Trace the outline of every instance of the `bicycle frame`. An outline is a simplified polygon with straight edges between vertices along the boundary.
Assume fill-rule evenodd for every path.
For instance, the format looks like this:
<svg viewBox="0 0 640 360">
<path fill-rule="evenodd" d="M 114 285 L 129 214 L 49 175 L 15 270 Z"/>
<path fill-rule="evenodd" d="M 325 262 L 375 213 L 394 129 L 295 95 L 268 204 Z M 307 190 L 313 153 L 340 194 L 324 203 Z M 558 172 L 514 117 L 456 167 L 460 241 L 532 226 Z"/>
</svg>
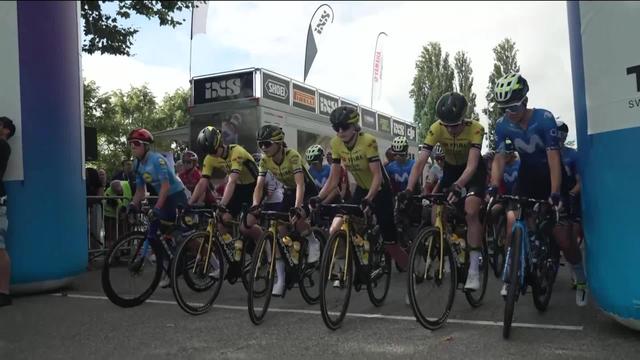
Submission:
<svg viewBox="0 0 640 360">
<path fill-rule="evenodd" d="M 351 220 L 349 215 L 343 215 L 343 223 L 341 227 L 341 230 L 345 231 L 347 240 L 345 246 L 345 265 L 343 268 L 343 272 L 341 275 L 341 280 L 346 281 L 347 273 L 347 267 L 349 263 L 349 259 L 351 247 L 350 245 L 352 240 L 352 233 Z M 332 251 L 331 263 L 329 268 L 332 269 L 335 264 L 336 257 L 336 253 L 338 248 L 338 243 L 337 241 L 334 248 Z"/>
<path fill-rule="evenodd" d="M 444 204 L 435 204 L 435 222 L 434 226 L 439 230 L 440 250 L 438 273 L 440 281 L 443 277 L 444 269 L 444 233 L 443 214 Z M 431 258 L 431 249 L 432 242 L 429 242 L 429 246 L 427 250 L 427 261 L 425 261 L 425 267 L 424 276 L 426 280 Z"/>
</svg>

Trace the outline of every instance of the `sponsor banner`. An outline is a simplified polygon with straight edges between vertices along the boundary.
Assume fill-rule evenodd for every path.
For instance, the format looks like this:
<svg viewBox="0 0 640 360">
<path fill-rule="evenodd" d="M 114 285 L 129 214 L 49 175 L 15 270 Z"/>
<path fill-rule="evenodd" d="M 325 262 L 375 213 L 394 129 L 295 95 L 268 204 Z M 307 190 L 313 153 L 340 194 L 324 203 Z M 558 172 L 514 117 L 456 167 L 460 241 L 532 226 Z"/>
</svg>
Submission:
<svg viewBox="0 0 640 360">
<path fill-rule="evenodd" d="M 338 98 L 318 91 L 319 106 L 318 111 L 320 115 L 323 115 L 328 117 L 335 108 L 338 107 L 339 102 Z"/>
<path fill-rule="evenodd" d="M 286 114 L 282 112 L 267 108 L 262 108 L 261 115 L 261 121 L 262 125 L 273 124 L 271 125 L 276 125 L 283 128 L 286 124 Z"/>
<path fill-rule="evenodd" d="M 342 99 L 340 99 L 340 106 L 349 106 L 355 108 L 356 110 L 358 109 L 358 105 L 357 103 Z"/>
<path fill-rule="evenodd" d="M 290 105 L 290 81 L 286 79 L 273 75 L 269 74 L 265 72 L 262 72 L 262 97 L 270 100 L 278 102 L 283 104 Z"/>
<path fill-rule="evenodd" d="M 375 112 L 368 109 L 362 108 L 361 109 L 360 114 L 361 120 L 361 124 L 363 127 L 375 130 L 377 129 L 376 125 L 376 114 Z"/>
<path fill-rule="evenodd" d="M 417 140 L 417 129 L 415 126 L 407 124 L 406 127 L 406 136 L 409 142 L 416 142 Z"/>
<path fill-rule="evenodd" d="M 603 2 L 580 2 L 580 8 L 585 87 L 587 110 L 588 135 L 640 126 L 640 47 L 630 45 L 638 43 L 640 4 L 635 2 L 618 3 L 614 6 Z"/>
<path fill-rule="evenodd" d="M 406 127 L 408 125 L 396 119 L 392 119 L 392 134 L 395 136 L 406 136 Z"/>
<path fill-rule="evenodd" d="M 292 92 L 292 105 L 297 108 L 316 113 L 316 90 L 300 85 L 296 83 L 293 83 Z"/>
<path fill-rule="evenodd" d="M 377 116 L 378 131 L 388 133 L 392 133 L 391 128 L 391 118 L 388 116 L 381 114 L 378 113 Z"/>
<path fill-rule="evenodd" d="M 253 87 L 253 70 L 248 72 L 229 74 L 197 79 L 193 80 L 194 96 L 194 105 L 218 102 L 246 98 L 250 98 L 254 96 Z"/>
</svg>

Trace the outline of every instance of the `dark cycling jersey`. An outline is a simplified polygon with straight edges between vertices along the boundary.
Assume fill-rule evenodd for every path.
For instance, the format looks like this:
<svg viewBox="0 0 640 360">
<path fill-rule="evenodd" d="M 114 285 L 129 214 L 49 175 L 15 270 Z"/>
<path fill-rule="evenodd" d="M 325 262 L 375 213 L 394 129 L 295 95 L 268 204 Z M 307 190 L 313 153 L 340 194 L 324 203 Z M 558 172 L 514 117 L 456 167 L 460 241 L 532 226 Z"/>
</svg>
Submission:
<svg viewBox="0 0 640 360">
<path fill-rule="evenodd" d="M 328 179 L 329 178 L 330 170 L 330 166 L 328 165 L 323 165 L 321 169 L 320 170 L 316 170 L 313 166 L 310 166 L 308 170 L 315 183 L 318 188 L 322 188 Z"/>
<path fill-rule="evenodd" d="M 413 167 L 415 163 L 415 160 L 409 159 L 403 164 L 397 161 L 393 161 L 386 165 L 385 168 L 390 178 L 392 186 L 394 193 L 397 193 L 406 189 L 408 182 L 409 176 Z"/>
<path fill-rule="evenodd" d="M 507 194 L 514 194 L 514 189 L 517 182 L 518 177 L 518 173 L 520 165 L 520 160 L 516 159 L 510 164 L 506 163 L 505 166 L 503 176 L 503 181 L 505 188 Z"/>
</svg>

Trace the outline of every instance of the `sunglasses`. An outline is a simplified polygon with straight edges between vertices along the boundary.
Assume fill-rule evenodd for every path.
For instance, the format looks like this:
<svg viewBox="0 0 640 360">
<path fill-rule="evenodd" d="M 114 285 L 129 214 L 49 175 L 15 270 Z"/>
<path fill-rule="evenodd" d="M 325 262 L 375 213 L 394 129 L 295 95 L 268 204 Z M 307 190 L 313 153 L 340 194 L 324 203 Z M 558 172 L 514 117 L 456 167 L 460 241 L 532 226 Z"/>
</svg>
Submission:
<svg viewBox="0 0 640 360">
<path fill-rule="evenodd" d="M 351 124 L 344 123 L 340 124 L 332 125 L 332 127 L 335 132 L 339 132 L 340 130 L 345 131 L 350 129 L 351 128 Z"/>
<path fill-rule="evenodd" d="M 455 128 L 462 124 L 462 122 L 455 124 L 443 124 L 444 127 L 448 129 L 453 128 Z"/>
<path fill-rule="evenodd" d="M 522 111 L 522 106 L 524 99 L 524 97 L 520 102 L 508 106 L 502 107 L 500 107 L 500 110 L 503 114 L 507 112 L 514 113 L 518 113 Z"/>
<path fill-rule="evenodd" d="M 139 147 L 145 144 L 147 144 L 148 143 L 138 140 L 133 140 L 128 142 L 130 143 L 128 144 L 135 146 L 135 147 Z"/>
<path fill-rule="evenodd" d="M 274 143 L 273 141 L 259 141 L 258 144 L 259 147 L 262 148 L 267 148 L 271 147 Z"/>
</svg>

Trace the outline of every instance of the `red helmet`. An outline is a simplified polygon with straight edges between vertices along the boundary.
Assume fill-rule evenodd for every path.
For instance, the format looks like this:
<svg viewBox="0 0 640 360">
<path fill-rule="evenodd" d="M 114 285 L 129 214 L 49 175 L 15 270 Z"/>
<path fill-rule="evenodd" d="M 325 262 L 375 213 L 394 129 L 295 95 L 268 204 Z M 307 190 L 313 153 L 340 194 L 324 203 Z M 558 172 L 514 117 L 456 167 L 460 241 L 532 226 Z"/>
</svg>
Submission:
<svg viewBox="0 0 640 360">
<path fill-rule="evenodd" d="M 154 139 L 153 140 L 153 135 L 147 130 L 143 128 L 139 128 L 131 131 L 127 137 L 127 141 L 137 140 L 148 143 L 153 143 Z"/>
<path fill-rule="evenodd" d="M 182 154 L 182 162 L 184 163 L 189 161 L 193 161 L 198 162 L 198 157 L 195 152 L 191 151 L 187 151 Z"/>
</svg>

